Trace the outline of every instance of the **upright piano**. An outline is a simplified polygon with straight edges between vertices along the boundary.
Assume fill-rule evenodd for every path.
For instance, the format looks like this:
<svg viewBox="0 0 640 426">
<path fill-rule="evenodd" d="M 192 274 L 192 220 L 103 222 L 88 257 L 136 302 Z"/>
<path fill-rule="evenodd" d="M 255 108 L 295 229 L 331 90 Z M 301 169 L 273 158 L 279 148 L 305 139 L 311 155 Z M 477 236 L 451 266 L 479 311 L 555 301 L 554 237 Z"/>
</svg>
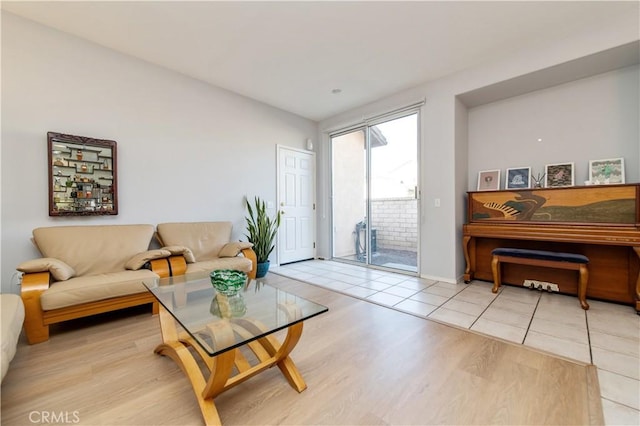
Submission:
<svg viewBox="0 0 640 426">
<path fill-rule="evenodd" d="M 496 191 L 473 191 L 467 193 L 468 209 L 467 223 L 463 227 L 463 247 L 466 264 L 464 281 L 469 282 L 473 279 L 492 281 L 491 252 L 496 247 L 525 248 L 582 254 L 589 258 L 589 273 L 587 298 L 616 302 L 633 306 L 640 314 L 640 184 L 617 184 L 555 188 L 515 189 Z M 575 271 L 554 269 L 515 264 L 503 264 L 502 269 L 502 283 L 522 286 L 526 278 L 558 284 L 561 293 L 577 294 L 577 277 Z"/>
</svg>

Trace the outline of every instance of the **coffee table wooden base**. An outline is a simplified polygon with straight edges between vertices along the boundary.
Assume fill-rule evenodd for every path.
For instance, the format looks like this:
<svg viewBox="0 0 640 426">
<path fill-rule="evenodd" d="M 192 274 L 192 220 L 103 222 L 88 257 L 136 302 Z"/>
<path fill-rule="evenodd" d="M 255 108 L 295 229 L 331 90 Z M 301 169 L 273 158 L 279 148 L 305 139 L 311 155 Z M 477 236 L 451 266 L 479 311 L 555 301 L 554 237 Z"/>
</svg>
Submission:
<svg viewBox="0 0 640 426">
<path fill-rule="evenodd" d="M 273 366 L 277 365 L 292 387 L 299 392 L 306 390 L 306 384 L 289 355 L 300 339 L 303 327 L 303 321 L 288 327 L 286 337 L 282 343 L 270 335 L 245 344 L 259 361 L 253 366 L 239 348 L 229 350 L 213 357 L 207 354 L 197 342 L 185 332 L 178 333 L 174 317 L 161 305 L 159 315 L 163 342 L 155 349 L 155 353 L 169 357 L 177 363 L 190 381 L 200 407 L 206 425 L 220 425 L 221 421 L 214 403 L 213 399 L 224 391 Z M 261 333 L 264 329 L 259 322 L 248 319 L 230 319 L 216 322 L 205 327 L 202 331 L 217 344 L 224 344 L 234 338 L 234 333 L 249 338 Z M 194 354 L 198 354 L 206 366 L 208 373 L 200 368 Z M 233 375 L 234 366 L 238 373 Z"/>
</svg>

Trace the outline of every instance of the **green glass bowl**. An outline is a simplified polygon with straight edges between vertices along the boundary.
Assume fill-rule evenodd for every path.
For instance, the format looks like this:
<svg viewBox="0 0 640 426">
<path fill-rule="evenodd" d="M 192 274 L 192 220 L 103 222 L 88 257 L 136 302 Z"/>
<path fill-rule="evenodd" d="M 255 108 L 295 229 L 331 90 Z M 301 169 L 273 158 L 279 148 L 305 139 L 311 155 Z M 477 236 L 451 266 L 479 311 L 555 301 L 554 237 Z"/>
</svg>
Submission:
<svg viewBox="0 0 640 426">
<path fill-rule="evenodd" d="M 247 282 L 247 274 L 241 271 L 228 269 L 223 269 L 221 270 L 215 270 L 210 273 L 210 277 L 212 285 L 218 292 L 228 296 L 232 296 L 237 294 Z"/>
</svg>

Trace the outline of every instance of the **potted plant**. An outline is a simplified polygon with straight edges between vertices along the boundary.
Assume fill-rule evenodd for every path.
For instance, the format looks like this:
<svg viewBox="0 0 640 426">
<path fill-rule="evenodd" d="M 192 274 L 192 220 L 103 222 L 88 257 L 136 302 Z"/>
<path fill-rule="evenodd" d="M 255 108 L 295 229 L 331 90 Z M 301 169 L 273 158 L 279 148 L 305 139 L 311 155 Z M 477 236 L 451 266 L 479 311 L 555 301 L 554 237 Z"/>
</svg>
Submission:
<svg viewBox="0 0 640 426">
<path fill-rule="evenodd" d="M 244 234 L 253 245 L 253 249 L 257 258 L 257 272 L 256 277 L 260 278 L 265 276 L 269 267 L 269 257 L 275 246 L 274 242 L 281 219 L 281 214 L 279 210 L 274 218 L 269 217 L 266 210 L 266 203 L 256 196 L 252 206 L 248 199 L 246 199 L 246 204 L 249 216 L 245 218 L 247 223 L 247 230 L 248 234 Z"/>
</svg>

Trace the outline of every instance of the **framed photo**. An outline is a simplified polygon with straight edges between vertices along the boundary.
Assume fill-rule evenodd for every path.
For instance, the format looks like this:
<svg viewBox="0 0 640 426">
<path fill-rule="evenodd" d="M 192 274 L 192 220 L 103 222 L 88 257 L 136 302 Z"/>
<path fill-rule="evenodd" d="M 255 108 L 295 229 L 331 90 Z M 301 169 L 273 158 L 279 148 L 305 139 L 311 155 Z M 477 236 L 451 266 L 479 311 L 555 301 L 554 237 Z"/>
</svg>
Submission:
<svg viewBox="0 0 640 426">
<path fill-rule="evenodd" d="M 590 183 L 595 185 L 608 184 L 625 184 L 624 158 L 615 158 L 613 159 L 593 160 L 589 161 L 589 179 Z"/>
<path fill-rule="evenodd" d="M 500 170 L 488 170 L 486 171 L 480 171 L 478 176 L 478 180 L 477 191 L 483 191 L 500 190 Z"/>
<path fill-rule="evenodd" d="M 531 174 L 531 167 L 520 167 L 518 168 L 509 168 L 506 170 L 505 181 L 505 189 L 523 189 L 530 188 Z"/>
<path fill-rule="evenodd" d="M 567 163 L 549 164 L 545 166 L 546 183 L 545 187 L 551 188 L 556 187 L 563 187 L 574 186 L 575 179 L 574 172 L 574 162 Z"/>
</svg>

